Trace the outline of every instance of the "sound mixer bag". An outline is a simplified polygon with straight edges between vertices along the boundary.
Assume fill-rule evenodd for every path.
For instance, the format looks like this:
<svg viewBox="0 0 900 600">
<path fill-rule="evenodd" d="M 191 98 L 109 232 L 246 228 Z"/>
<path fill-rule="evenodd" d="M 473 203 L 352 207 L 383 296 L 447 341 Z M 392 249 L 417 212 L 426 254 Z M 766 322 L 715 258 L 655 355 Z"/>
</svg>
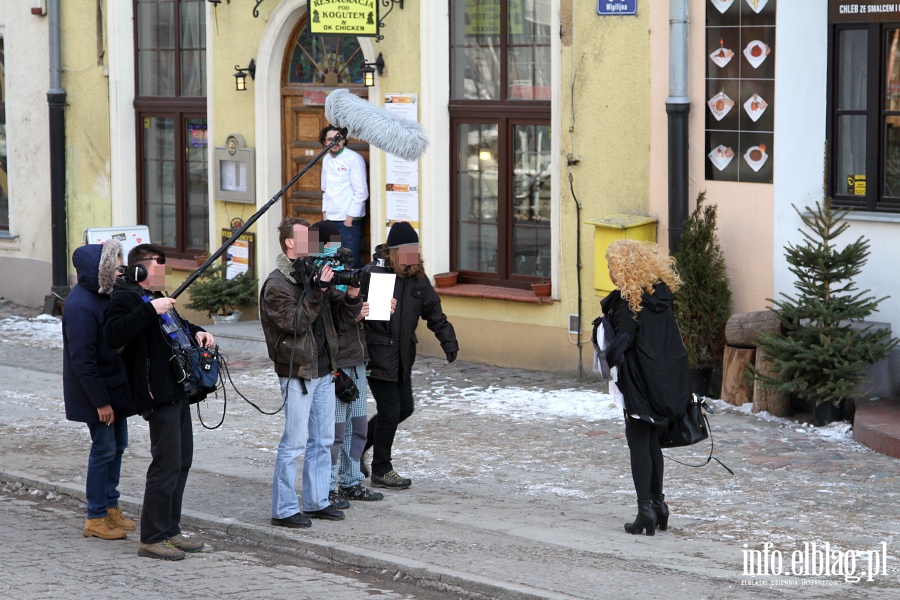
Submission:
<svg viewBox="0 0 900 600">
<path fill-rule="evenodd" d="M 359 389 L 350 376 L 342 369 L 339 369 L 334 373 L 333 381 L 335 388 L 335 395 L 338 400 L 347 403 L 351 403 L 359 398 Z"/>
</svg>

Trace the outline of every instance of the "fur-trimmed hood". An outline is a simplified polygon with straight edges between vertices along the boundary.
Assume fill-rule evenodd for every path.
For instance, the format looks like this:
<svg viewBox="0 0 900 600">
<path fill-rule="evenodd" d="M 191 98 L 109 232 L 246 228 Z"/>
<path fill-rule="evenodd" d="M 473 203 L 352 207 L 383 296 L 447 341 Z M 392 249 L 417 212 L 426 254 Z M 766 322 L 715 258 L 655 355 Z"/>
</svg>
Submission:
<svg viewBox="0 0 900 600">
<path fill-rule="evenodd" d="M 118 240 L 110 239 L 104 243 L 100 259 L 99 266 L 98 281 L 99 285 L 98 290 L 100 294 L 109 294 L 111 293 L 118 275 L 117 270 L 117 265 L 124 261 L 122 244 Z"/>
<path fill-rule="evenodd" d="M 73 263 L 76 269 L 79 285 L 90 292 L 107 295 L 111 293 L 117 274 L 116 270 L 118 260 L 122 259 L 122 246 L 119 241 L 111 239 L 102 244 L 90 244 L 79 247 L 73 253 Z"/>
</svg>

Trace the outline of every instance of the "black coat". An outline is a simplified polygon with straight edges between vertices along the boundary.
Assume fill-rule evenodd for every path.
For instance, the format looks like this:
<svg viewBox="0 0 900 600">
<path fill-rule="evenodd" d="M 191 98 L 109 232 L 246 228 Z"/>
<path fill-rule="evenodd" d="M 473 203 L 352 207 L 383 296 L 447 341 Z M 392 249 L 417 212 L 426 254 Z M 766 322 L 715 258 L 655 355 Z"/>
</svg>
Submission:
<svg viewBox="0 0 900 600">
<path fill-rule="evenodd" d="M 397 382 L 409 379 L 415 361 L 417 340 L 415 332 L 420 319 L 424 319 L 428 327 L 435 335 L 445 353 L 458 352 L 459 348 L 454 328 L 442 311 L 440 299 L 426 276 L 413 278 L 397 276 L 393 296 L 397 301 L 397 309 L 388 321 L 364 321 L 369 358 L 368 368 L 372 379 Z M 392 269 L 371 264 L 364 267 L 368 273 L 392 273 Z M 365 283 L 362 292 L 366 293 Z"/>
<path fill-rule="evenodd" d="M 105 309 L 109 302 L 109 296 L 98 292 L 98 272 L 102 246 L 98 244 L 80 246 L 73 254 L 73 261 L 79 280 L 66 299 L 62 317 L 63 345 L 63 383 L 66 418 L 71 421 L 84 422 L 90 424 L 99 423 L 97 409 L 108 405 L 112 406 L 116 419 L 122 419 L 134 414 L 124 365 L 120 357 L 108 344 L 103 330 Z"/>
<path fill-rule="evenodd" d="M 627 413 L 634 414 L 651 423 L 661 425 L 683 414 L 687 408 L 691 393 L 688 376 L 687 353 L 674 317 L 672 292 L 663 282 L 655 284 L 652 295 L 644 291 L 641 302 L 642 309 L 635 314 L 616 289 L 600 302 L 604 314 L 608 315 L 616 334 L 615 352 L 608 354 L 611 366 L 619 367 L 617 386 L 623 394 Z"/>
<path fill-rule="evenodd" d="M 117 282 L 111 295 L 109 305 L 106 310 L 105 333 L 110 346 L 122 349 L 122 357 L 125 363 L 135 408 L 142 414 L 153 407 L 184 401 L 187 397 L 183 384 L 176 382 L 170 363 L 173 353 L 173 347 L 162 331 L 159 317 L 151 303 L 143 301 L 142 295 L 158 296 L 132 281 L 120 278 Z M 185 321 L 191 336 L 204 330 Z"/>
</svg>

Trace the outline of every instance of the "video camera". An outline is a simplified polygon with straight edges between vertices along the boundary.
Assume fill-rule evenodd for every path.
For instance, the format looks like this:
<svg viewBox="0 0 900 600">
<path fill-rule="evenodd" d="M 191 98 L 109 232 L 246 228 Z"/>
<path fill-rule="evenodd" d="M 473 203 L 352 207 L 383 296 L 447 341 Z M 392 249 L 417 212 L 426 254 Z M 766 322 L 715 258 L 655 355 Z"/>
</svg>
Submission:
<svg viewBox="0 0 900 600">
<path fill-rule="evenodd" d="M 299 281 L 307 279 L 322 287 L 327 287 L 331 285 L 343 285 L 351 287 L 361 287 L 360 278 L 361 270 L 337 270 L 337 268 L 344 268 L 353 262 L 352 250 L 344 247 L 339 247 L 333 256 L 308 256 L 295 259 L 292 264 L 295 279 Z M 331 266 L 334 271 L 332 279 L 328 282 L 322 282 L 320 278 L 322 269 L 327 265 Z"/>
</svg>

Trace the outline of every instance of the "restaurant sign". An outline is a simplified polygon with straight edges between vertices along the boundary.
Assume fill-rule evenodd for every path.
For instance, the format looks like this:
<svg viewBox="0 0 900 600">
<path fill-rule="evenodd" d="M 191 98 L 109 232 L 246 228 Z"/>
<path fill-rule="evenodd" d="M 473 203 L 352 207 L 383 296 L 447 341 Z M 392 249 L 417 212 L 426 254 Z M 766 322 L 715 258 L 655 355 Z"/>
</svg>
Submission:
<svg viewBox="0 0 900 600">
<path fill-rule="evenodd" d="M 900 21 L 900 2 L 881 2 L 863 1 L 829 0 L 829 23 L 862 23 L 893 21 Z"/>
<path fill-rule="evenodd" d="M 310 33 L 316 35 L 337 35 L 378 36 L 378 7 L 377 0 L 310 0 L 309 7 L 309 23 Z"/>
</svg>

